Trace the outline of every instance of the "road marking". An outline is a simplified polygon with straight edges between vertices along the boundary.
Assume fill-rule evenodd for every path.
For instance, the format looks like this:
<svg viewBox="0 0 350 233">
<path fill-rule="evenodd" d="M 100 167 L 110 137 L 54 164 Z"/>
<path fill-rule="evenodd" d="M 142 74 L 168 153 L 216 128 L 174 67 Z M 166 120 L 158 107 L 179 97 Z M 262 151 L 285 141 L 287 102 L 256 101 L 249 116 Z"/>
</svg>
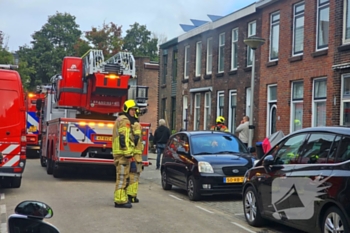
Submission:
<svg viewBox="0 0 350 233">
<path fill-rule="evenodd" d="M 171 197 L 175 199 L 183 201 L 182 200 L 182 199 L 177 197 L 173 195 L 168 195 Z"/>
<path fill-rule="evenodd" d="M 214 214 L 214 212 L 208 210 L 202 207 L 198 206 L 195 206 L 198 208 L 209 213 Z"/>
<path fill-rule="evenodd" d="M 249 229 L 242 225 L 235 222 L 230 222 L 233 224 L 251 233 L 256 233 L 256 232 Z"/>
<path fill-rule="evenodd" d="M 8 232 L 7 229 L 7 223 L 1 223 L 0 229 L 1 233 L 7 233 Z"/>
<path fill-rule="evenodd" d="M 0 205 L 0 213 L 2 214 L 6 213 L 6 205 Z"/>
<path fill-rule="evenodd" d="M 0 231 L 1 233 L 5 233 L 9 232 L 7 230 L 7 223 L 6 219 L 7 221 L 6 212 L 6 205 L 4 204 L 2 205 L 0 205 L 0 213 L 1 217 L 0 222 L 1 222 L 0 227 Z M 1 195 L 1 199 L 3 199 L 2 197 Z"/>
<path fill-rule="evenodd" d="M 234 215 L 239 216 L 237 215 L 242 216 L 245 214 L 243 213 L 235 213 Z"/>
<path fill-rule="evenodd" d="M 1 200 L 5 199 L 5 194 L 4 193 L 0 193 L 0 198 Z"/>
</svg>

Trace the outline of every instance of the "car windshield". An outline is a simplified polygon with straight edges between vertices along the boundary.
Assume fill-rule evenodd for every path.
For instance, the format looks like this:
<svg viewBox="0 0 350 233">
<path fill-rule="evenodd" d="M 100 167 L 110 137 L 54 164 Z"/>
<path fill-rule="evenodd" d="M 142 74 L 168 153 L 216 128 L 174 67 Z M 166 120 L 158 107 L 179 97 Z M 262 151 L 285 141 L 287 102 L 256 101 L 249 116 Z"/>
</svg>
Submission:
<svg viewBox="0 0 350 233">
<path fill-rule="evenodd" d="M 191 137 L 192 151 L 193 155 L 204 154 L 209 154 L 232 153 L 236 153 L 240 152 L 244 153 L 248 153 L 246 146 L 242 143 L 235 137 L 231 135 L 227 134 L 228 135 L 222 134 L 208 134 L 206 135 L 196 135 Z"/>
</svg>

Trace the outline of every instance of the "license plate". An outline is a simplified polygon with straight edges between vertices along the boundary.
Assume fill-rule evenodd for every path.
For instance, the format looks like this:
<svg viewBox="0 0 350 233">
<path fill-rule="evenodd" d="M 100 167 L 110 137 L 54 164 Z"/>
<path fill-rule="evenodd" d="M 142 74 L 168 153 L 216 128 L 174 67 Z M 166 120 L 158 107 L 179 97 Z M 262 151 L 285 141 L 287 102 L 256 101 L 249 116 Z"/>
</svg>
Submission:
<svg viewBox="0 0 350 233">
<path fill-rule="evenodd" d="M 244 179 L 244 177 L 224 177 L 224 183 L 243 183 Z"/>
<path fill-rule="evenodd" d="M 98 141 L 112 141 L 112 137 L 110 136 L 96 136 L 95 140 Z"/>
</svg>

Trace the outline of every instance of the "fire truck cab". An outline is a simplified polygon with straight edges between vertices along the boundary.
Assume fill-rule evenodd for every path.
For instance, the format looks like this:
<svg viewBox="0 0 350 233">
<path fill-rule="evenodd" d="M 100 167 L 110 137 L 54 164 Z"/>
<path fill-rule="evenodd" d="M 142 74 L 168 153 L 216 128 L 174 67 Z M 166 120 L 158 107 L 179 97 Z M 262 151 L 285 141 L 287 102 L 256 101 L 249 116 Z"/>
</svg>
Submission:
<svg viewBox="0 0 350 233">
<path fill-rule="evenodd" d="M 22 176 L 25 166 L 26 160 L 26 112 L 22 83 L 19 73 L 16 71 L 7 69 L 16 69 L 16 66 L 6 65 L 0 65 L 0 141 L 0 184 L 2 188 L 20 188 Z"/>
<path fill-rule="evenodd" d="M 101 166 L 106 170 L 108 166 L 111 171 L 115 171 L 112 149 L 112 129 L 118 112 L 122 112 L 124 102 L 128 99 L 135 99 L 142 113 L 146 113 L 147 105 L 148 87 L 137 85 L 135 62 L 131 52 L 120 52 L 109 59 L 105 61 L 101 50 L 90 50 L 82 57 L 64 57 L 61 74 L 53 76 L 50 84 L 45 87 L 47 94 L 44 101 L 37 101 L 37 107 L 41 116 L 41 122 L 42 140 L 40 158 L 41 165 L 46 168 L 47 173 L 59 178 L 64 172 L 63 167 L 77 167 L 88 166 L 96 168 Z M 140 123 L 143 127 L 142 135 L 144 147 L 143 160 L 143 165 L 148 166 L 148 138 L 150 123 Z"/>
</svg>

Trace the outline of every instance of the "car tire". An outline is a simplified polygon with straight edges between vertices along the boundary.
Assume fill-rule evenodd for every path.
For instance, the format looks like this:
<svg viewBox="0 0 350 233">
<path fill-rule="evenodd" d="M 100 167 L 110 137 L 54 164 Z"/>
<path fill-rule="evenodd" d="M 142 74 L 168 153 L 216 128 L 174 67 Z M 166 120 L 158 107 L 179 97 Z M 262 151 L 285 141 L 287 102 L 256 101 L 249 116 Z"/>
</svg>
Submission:
<svg viewBox="0 0 350 233">
<path fill-rule="evenodd" d="M 53 173 L 53 161 L 50 159 L 46 158 L 46 166 L 47 174 L 52 175 Z"/>
<path fill-rule="evenodd" d="M 257 203 L 257 197 L 256 192 L 252 186 L 250 186 L 245 190 L 243 198 L 243 204 L 244 214 L 245 218 L 249 225 L 256 227 L 262 226 L 264 224 L 264 220 L 261 215 L 259 207 Z"/>
<path fill-rule="evenodd" d="M 161 181 L 163 190 L 170 190 L 172 187 L 172 185 L 168 184 L 167 181 L 167 177 L 166 170 L 164 169 L 161 174 Z"/>
<path fill-rule="evenodd" d="M 191 176 L 188 178 L 187 185 L 187 192 L 188 196 L 191 201 L 197 201 L 201 199 L 201 196 L 199 191 L 198 182 L 193 178 L 195 177 Z"/>
<path fill-rule="evenodd" d="M 61 178 L 63 175 L 62 167 L 61 169 L 58 165 L 54 165 L 53 168 L 53 177 L 56 178 Z"/>
<path fill-rule="evenodd" d="M 341 210 L 338 207 L 332 206 L 326 212 L 321 223 L 322 232 L 335 232 L 337 228 L 343 227 L 343 232 L 350 232 L 350 227 L 348 222 L 347 222 L 345 217 Z M 335 222 L 335 218 L 339 220 Z"/>
<path fill-rule="evenodd" d="M 42 167 L 46 167 L 46 160 L 41 154 L 40 156 L 40 163 Z"/>
</svg>

